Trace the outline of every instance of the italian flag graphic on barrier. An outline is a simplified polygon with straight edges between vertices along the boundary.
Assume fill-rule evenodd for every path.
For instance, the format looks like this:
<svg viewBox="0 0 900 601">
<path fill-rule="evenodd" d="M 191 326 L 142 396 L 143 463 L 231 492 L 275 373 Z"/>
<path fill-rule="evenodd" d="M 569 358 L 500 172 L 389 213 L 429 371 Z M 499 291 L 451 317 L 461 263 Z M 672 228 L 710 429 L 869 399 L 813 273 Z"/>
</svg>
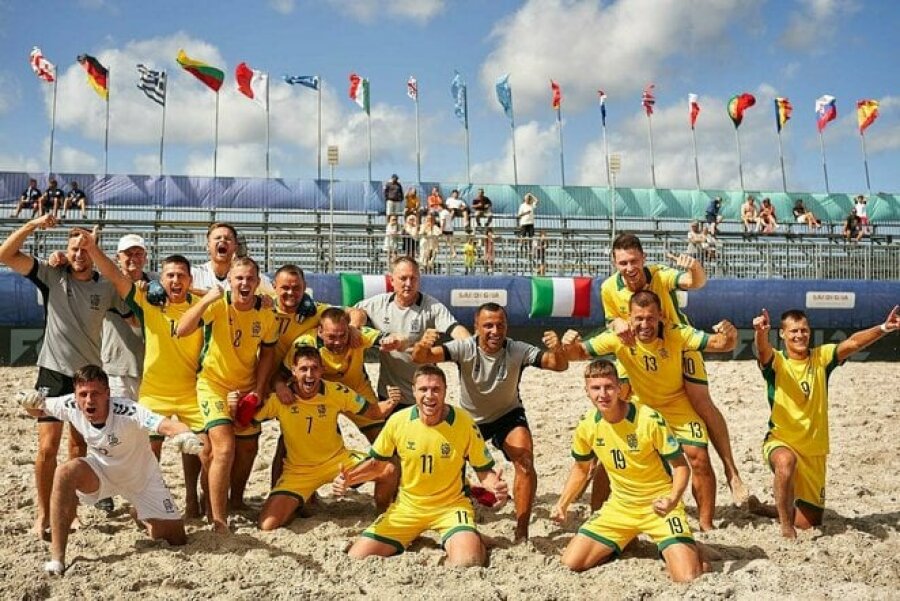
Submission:
<svg viewBox="0 0 900 601">
<path fill-rule="evenodd" d="M 588 317 L 590 313 L 590 304 L 592 277 L 531 277 L 532 299 L 529 317 Z"/>
<path fill-rule="evenodd" d="M 386 275 L 364 275 L 356 273 L 340 273 L 340 279 L 343 305 L 349 307 L 366 298 L 393 290 L 391 283 L 390 276 Z"/>
</svg>

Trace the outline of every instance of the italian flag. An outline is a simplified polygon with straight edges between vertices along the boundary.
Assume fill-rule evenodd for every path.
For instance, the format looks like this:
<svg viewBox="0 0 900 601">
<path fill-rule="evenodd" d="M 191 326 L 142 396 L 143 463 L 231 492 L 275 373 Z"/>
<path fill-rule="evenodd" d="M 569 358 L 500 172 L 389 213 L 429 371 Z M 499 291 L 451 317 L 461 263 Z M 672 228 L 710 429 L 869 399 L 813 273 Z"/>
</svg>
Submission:
<svg viewBox="0 0 900 601">
<path fill-rule="evenodd" d="M 354 101 L 368 114 L 370 113 L 369 86 L 369 80 L 362 77 L 355 73 L 351 73 L 350 78 L 349 97 Z"/>
<path fill-rule="evenodd" d="M 393 290 L 391 283 L 390 275 L 364 275 L 356 273 L 341 273 L 340 278 L 342 294 L 342 304 L 347 307 L 352 306 L 361 300 Z"/>
<path fill-rule="evenodd" d="M 532 302 L 529 317 L 589 317 L 592 278 L 586 277 L 576 277 L 572 278 L 560 277 L 532 277 Z"/>
</svg>

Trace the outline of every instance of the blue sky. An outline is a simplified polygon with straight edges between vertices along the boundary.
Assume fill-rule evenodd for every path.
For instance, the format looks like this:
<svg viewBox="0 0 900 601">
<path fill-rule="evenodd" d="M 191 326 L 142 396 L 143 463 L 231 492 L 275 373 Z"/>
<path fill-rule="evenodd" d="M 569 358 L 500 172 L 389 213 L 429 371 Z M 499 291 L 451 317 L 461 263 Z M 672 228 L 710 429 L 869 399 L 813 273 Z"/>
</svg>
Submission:
<svg viewBox="0 0 900 601">
<path fill-rule="evenodd" d="M 516 111 L 516 143 L 520 183 L 559 184 L 559 151 L 555 115 L 550 106 L 550 77 L 562 85 L 566 179 L 569 184 L 606 185 L 596 89 L 607 91 L 609 149 L 622 155 L 621 185 L 648 187 L 650 178 L 647 120 L 640 106 L 641 88 L 655 82 L 657 103 L 653 120 L 656 178 L 659 187 L 695 187 L 687 103 L 687 93 L 699 94 L 701 107 L 696 133 L 703 187 L 739 187 L 734 130 L 724 108 L 730 95 L 747 91 L 758 97 L 740 129 L 745 187 L 775 190 L 781 187 L 772 98 L 787 95 L 795 109 L 783 137 L 789 191 L 825 191 L 813 105 L 823 93 L 836 96 L 839 118 L 824 131 L 831 191 L 865 191 L 860 138 L 856 128 L 855 101 L 863 97 L 881 101 L 881 117 L 866 132 L 873 191 L 900 192 L 900 71 L 891 42 L 900 24 L 900 4 L 861 0 L 619 0 L 613 1 L 511 0 L 281 0 L 207 3 L 160 0 L 150 3 L 103 0 L 39 2 L 0 0 L 0 170 L 46 171 L 49 140 L 51 87 L 34 77 L 26 60 L 34 44 L 58 67 L 59 81 L 54 171 L 103 172 L 104 103 L 87 84 L 74 56 L 87 51 L 111 69 L 109 170 L 114 173 L 157 173 L 161 110 L 136 90 L 136 62 L 167 70 L 171 74 L 166 127 L 166 174 L 210 175 L 212 168 L 214 95 L 175 64 L 177 50 L 226 70 L 220 111 L 219 175 L 264 177 L 264 112 L 234 90 L 234 68 L 240 61 L 271 73 L 272 176 L 309 179 L 316 175 L 316 97 L 313 91 L 280 83 L 281 74 L 319 74 L 323 80 L 323 138 L 341 148 L 340 179 L 366 178 L 366 120 L 347 96 L 348 76 L 353 70 L 372 81 L 373 178 L 380 181 L 396 171 L 406 183 L 416 178 L 414 104 L 405 95 L 409 75 L 419 79 L 423 181 L 464 181 L 463 129 L 453 114 L 448 82 L 457 68 L 469 83 L 472 178 L 481 183 L 512 182 L 510 126 L 496 101 L 492 82 L 509 71 Z"/>
</svg>

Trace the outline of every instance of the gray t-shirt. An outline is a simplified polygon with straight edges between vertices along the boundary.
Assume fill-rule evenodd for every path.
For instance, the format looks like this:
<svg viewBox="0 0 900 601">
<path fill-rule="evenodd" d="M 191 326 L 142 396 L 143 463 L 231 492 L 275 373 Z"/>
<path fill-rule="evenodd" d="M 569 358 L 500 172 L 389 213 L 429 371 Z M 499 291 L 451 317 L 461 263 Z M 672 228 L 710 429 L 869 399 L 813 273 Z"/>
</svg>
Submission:
<svg viewBox="0 0 900 601">
<path fill-rule="evenodd" d="M 432 296 L 420 293 L 416 302 L 408 308 L 402 308 L 395 303 L 393 293 L 384 293 L 359 301 L 354 307 L 365 311 L 371 326 L 386 333 L 402 334 L 408 338 L 410 346 L 419 341 L 427 329 L 436 329 L 448 335 L 459 324 L 447 308 Z M 377 391 L 379 397 L 387 398 L 387 385 L 400 387 L 403 397 L 402 404 L 409 405 L 416 403 L 412 392 L 412 377 L 417 367 L 412 361 L 408 351 L 393 351 L 389 353 L 380 352 L 380 370 Z"/>
<path fill-rule="evenodd" d="M 36 259 L 26 277 L 36 285 L 42 296 L 46 321 L 44 337 L 37 363 L 41 367 L 70 376 L 78 369 L 86 365 L 101 365 L 101 336 L 104 318 L 109 310 L 117 306 L 118 296 L 111 282 L 102 278 L 95 271 L 89 280 L 82 281 L 74 278 L 68 266 L 52 267 Z"/>
<path fill-rule="evenodd" d="M 123 300 L 119 299 L 117 308 L 118 314 L 114 312 L 109 312 L 104 321 L 102 335 L 102 363 L 104 371 L 109 375 L 140 378 L 143 372 L 143 365 L 145 349 L 144 340 L 140 326 L 134 327 L 128 322 L 131 312 Z M 152 274 L 144 273 L 142 278 L 146 283 L 157 277 Z"/>
<path fill-rule="evenodd" d="M 542 350 L 530 344 L 507 338 L 502 349 L 492 356 L 479 348 L 477 336 L 466 339 L 449 341 L 443 345 L 445 359 L 455 362 L 459 368 L 460 386 L 460 405 L 470 413 L 478 424 L 490 423 L 517 408 L 523 406 L 519 392 L 519 383 L 525 367 L 532 366 L 540 368 L 543 354 Z"/>
</svg>

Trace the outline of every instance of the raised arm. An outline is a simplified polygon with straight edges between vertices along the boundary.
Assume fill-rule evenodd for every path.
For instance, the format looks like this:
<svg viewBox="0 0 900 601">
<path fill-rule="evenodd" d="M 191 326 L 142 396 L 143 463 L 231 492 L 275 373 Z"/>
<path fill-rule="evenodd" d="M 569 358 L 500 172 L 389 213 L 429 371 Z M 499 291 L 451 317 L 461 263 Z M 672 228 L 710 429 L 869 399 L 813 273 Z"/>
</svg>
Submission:
<svg viewBox="0 0 900 601">
<path fill-rule="evenodd" d="M 21 275 L 27 275 L 33 267 L 36 258 L 21 252 L 22 247 L 29 236 L 38 229 L 51 229 L 59 222 L 51 213 L 47 213 L 37 218 L 30 220 L 13 232 L 0 246 L 0 262 L 8 266 Z"/>
<path fill-rule="evenodd" d="M 704 350 L 708 352 L 729 352 L 735 349 L 737 341 L 737 330 L 733 324 L 727 320 L 722 320 L 712 328 L 714 333 L 708 338 L 707 344 Z"/>
<path fill-rule="evenodd" d="M 435 346 L 440 337 L 440 333 L 435 329 L 427 329 L 420 340 L 412 347 L 411 356 L 412 361 L 416 363 L 437 363 L 446 360 L 443 346 Z"/>
<path fill-rule="evenodd" d="M 557 502 L 551 511 L 550 518 L 559 524 L 563 524 L 566 520 L 568 509 L 571 504 L 580 496 L 590 476 L 591 468 L 595 460 L 590 459 L 576 462 L 572 466 L 562 492 Z"/>
<path fill-rule="evenodd" d="M 93 232 L 80 228 L 75 228 L 84 240 L 83 247 L 92 259 L 95 265 L 102 276 L 111 282 L 120 296 L 124 298 L 130 293 L 133 287 L 133 281 L 122 273 L 118 267 L 100 248 L 97 243 L 97 227 Z"/>
<path fill-rule="evenodd" d="M 769 334 L 771 327 L 769 315 L 766 309 L 762 309 L 761 314 L 753 319 L 752 323 L 754 330 L 754 340 L 757 351 L 757 359 L 761 365 L 766 365 L 773 359 L 774 351 L 769 340 Z"/>
<path fill-rule="evenodd" d="M 450 337 L 456 340 L 461 340 L 466 339 L 471 337 L 470 333 L 466 327 L 460 324 L 456 324 L 454 328 L 449 332 Z"/>
<path fill-rule="evenodd" d="M 585 347 L 580 334 L 576 330 L 570 329 L 565 332 L 561 341 L 561 345 L 568 360 L 586 360 L 590 358 L 589 354 Z"/>
<path fill-rule="evenodd" d="M 541 361 L 541 368 L 559 372 L 567 370 L 569 364 L 566 351 L 557 334 L 553 331 L 545 331 L 542 340 L 547 350 L 542 354 Z"/>
<path fill-rule="evenodd" d="M 670 253 L 667 255 L 669 259 L 674 261 L 676 267 L 684 272 L 678 282 L 678 287 L 683 290 L 692 290 L 702 288 L 707 281 L 707 276 L 701 262 L 687 254 L 674 255 Z"/>
<path fill-rule="evenodd" d="M 843 362 L 853 354 L 862 350 L 881 338 L 892 332 L 900 331 L 900 307 L 895 306 L 888 315 L 884 323 L 857 332 L 838 344 L 836 352 L 838 361 Z"/>
<path fill-rule="evenodd" d="M 197 330 L 202 320 L 202 317 L 206 309 L 222 297 L 224 291 L 218 286 L 212 286 L 206 293 L 198 303 L 190 308 L 183 314 L 176 327 L 176 335 L 179 337 L 185 337 L 191 334 Z"/>
</svg>

